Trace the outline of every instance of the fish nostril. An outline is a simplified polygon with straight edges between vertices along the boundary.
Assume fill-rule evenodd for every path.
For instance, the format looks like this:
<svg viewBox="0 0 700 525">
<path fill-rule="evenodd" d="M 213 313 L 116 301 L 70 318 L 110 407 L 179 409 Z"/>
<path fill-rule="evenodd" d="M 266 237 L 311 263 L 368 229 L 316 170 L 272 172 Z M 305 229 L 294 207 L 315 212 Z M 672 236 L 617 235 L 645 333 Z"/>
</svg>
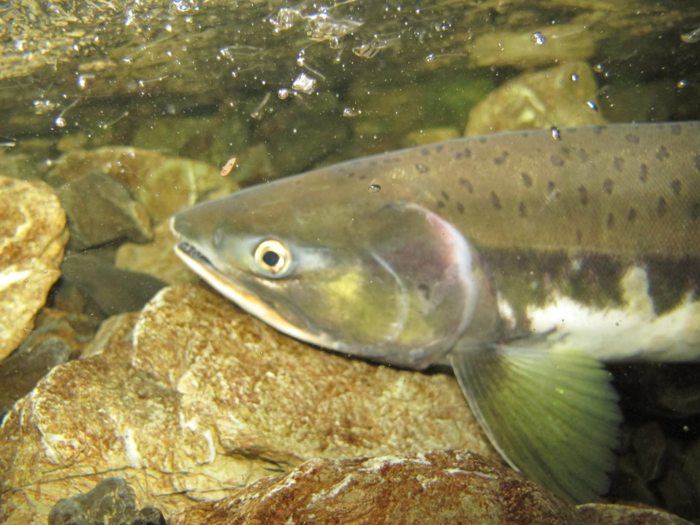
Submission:
<svg viewBox="0 0 700 525">
<path fill-rule="evenodd" d="M 220 247 L 222 243 L 224 235 L 223 236 L 223 231 L 221 227 L 217 227 L 214 232 L 212 240 L 213 246 L 216 248 Z"/>
<path fill-rule="evenodd" d="M 183 214 L 179 213 L 171 217 L 170 222 L 170 228 L 173 233 L 178 236 L 183 236 L 187 237 L 189 232 L 193 231 L 193 225 L 192 221 L 188 219 Z"/>
</svg>

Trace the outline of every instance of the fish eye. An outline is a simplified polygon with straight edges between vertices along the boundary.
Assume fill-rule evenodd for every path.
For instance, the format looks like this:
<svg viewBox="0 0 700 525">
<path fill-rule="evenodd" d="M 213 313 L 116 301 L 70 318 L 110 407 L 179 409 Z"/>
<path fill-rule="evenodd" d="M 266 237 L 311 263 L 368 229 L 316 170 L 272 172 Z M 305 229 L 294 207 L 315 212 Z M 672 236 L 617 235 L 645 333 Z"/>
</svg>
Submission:
<svg viewBox="0 0 700 525">
<path fill-rule="evenodd" d="M 277 275 L 285 271 L 291 263 L 292 258 L 291 253 L 285 244 L 275 239 L 268 239 L 258 244 L 254 252 L 254 260 L 258 268 L 267 273 Z"/>
</svg>

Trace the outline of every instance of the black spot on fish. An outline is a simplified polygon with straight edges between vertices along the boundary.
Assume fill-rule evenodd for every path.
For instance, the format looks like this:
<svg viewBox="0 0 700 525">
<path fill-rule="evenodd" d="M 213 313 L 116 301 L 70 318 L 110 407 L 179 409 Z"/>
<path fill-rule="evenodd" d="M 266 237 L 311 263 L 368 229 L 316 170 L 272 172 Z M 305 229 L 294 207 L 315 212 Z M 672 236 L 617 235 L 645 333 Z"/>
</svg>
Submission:
<svg viewBox="0 0 700 525">
<path fill-rule="evenodd" d="M 697 219 L 700 218 L 700 203 L 696 202 L 691 205 L 690 216 L 693 221 L 699 220 Z"/>
<path fill-rule="evenodd" d="M 470 181 L 464 178 L 460 178 L 459 180 L 459 184 L 467 189 L 470 194 L 473 194 L 473 187 Z"/>
<path fill-rule="evenodd" d="M 465 209 L 464 208 L 463 204 L 461 202 L 457 202 L 456 206 L 459 213 L 463 214 Z"/>
<path fill-rule="evenodd" d="M 553 166 L 560 167 L 564 165 L 564 160 L 560 157 L 556 155 L 552 155 L 550 159 Z"/>
<path fill-rule="evenodd" d="M 422 148 L 421 150 L 421 154 L 424 156 L 428 156 L 430 155 L 430 151 L 426 148 Z"/>
<path fill-rule="evenodd" d="M 666 201 L 662 196 L 658 200 L 657 208 L 657 212 L 660 217 L 663 217 L 668 211 L 668 205 Z"/>
<path fill-rule="evenodd" d="M 548 181 L 547 186 L 547 192 L 549 196 L 555 192 L 556 192 L 556 186 L 554 182 L 552 181 Z"/>
<path fill-rule="evenodd" d="M 493 160 L 495 165 L 502 165 L 506 160 L 508 156 L 508 152 L 504 151 L 505 152 L 502 152 L 500 156 L 497 157 Z"/>
<path fill-rule="evenodd" d="M 456 152 L 454 156 L 455 159 L 458 160 L 462 158 L 462 153 L 460 152 Z"/>
<path fill-rule="evenodd" d="M 420 283 L 417 287 L 422 293 L 426 301 L 430 299 L 430 287 L 424 283 Z"/>
<path fill-rule="evenodd" d="M 606 224 L 609 229 L 612 229 L 615 225 L 615 217 L 613 213 L 609 213 L 607 217 Z"/>
<path fill-rule="evenodd" d="M 589 159 L 589 155 L 586 150 L 582 149 L 581 148 L 578 152 L 578 156 L 580 160 L 580 161 L 585 162 Z"/>
<path fill-rule="evenodd" d="M 414 166 L 418 172 L 422 173 L 426 173 L 430 171 L 430 168 L 424 165 L 420 164 L 415 164 Z"/>
<path fill-rule="evenodd" d="M 465 148 L 463 153 L 465 158 L 470 158 L 472 153 L 470 148 Z"/>
<path fill-rule="evenodd" d="M 526 206 L 524 202 L 520 202 L 519 205 L 519 214 L 521 218 L 526 218 L 527 216 L 527 211 Z"/>
<path fill-rule="evenodd" d="M 521 178 L 525 187 L 531 187 L 533 182 L 532 177 L 528 174 L 524 172 L 521 173 Z"/>
<path fill-rule="evenodd" d="M 483 136 L 482 136 L 478 138 L 479 143 L 483 144 L 487 142 L 487 137 Z"/>
<path fill-rule="evenodd" d="M 631 222 L 634 222 L 637 216 L 637 213 L 635 209 L 634 208 L 630 208 L 627 215 L 627 220 Z"/>
<path fill-rule="evenodd" d="M 678 179 L 676 179 L 671 182 L 670 186 L 673 192 L 676 196 L 680 195 L 682 187 L 682 182 Z"/>
<path fill-rule="evenodd" d="M 603 127 L 601 126 L 596 126 L 594 127 L 593 128 L 593 133 L 597 135 L 599 135 L 602 133 L 603 129 Z"/>
<path fill-rule="evenodd" d="M 672 124 L 670 127 L 671 136 L 672 135 L 681 135 L 682 131 L 682 127 L 677 124 Z"/>
<path fill-rule="evenodd" d="M 376 167 L 378 163 L 376 162 L 378 161 L 373 160 L 369 162 L 369 165 L 372 167 Z"/>
<path fill-rule="evenodd" d="M 502 209 L 502 205 L 501 204 L 500 199 L 496 193 L 495 192 L 491 192 L 490 198 L 493 205 L 496 210 L 500 210 Z"/>
<path fill-rule="evenodd" d="M 362 174 L 364 175 L 361 175 L 359 176 L 359 180 L 366 180 L 367 176 L 366 178 L 366 175 Z"/>
<path fill-rule="evenodd" d="M 441 209 L 445 207 L 445 203 L 443 201 L 439 200 L 438 200 L 436 204 L 437 208 Z"/>
<path fill-rule="evenodd" d="M 383 161 L 384 164 L 389 164 L 393 162 L 395 160 L 391 158 L 385 158 Z"/>
<path fill-rule="evenodd" d="M 589 195 L 587 190 L 584 186 L 580 186 L 578 189 L 579 198 L 580 202 L 583 206 L 586 206 L 589 202 Z"/>
<path fill-rule="evenodd" d="M 645 183 L 647 182 L 648 178 L 648 167 L 646 163 L 642 163 L 640 166 L 640 173 L 639 178 L 640 182 Z"/>
<path fill-rule="evenodd" d="M 661 146 L 657 151 L 655 155 L 656 158 L 661 161 L 665 159 L 670 157 L 670 155 L 666 147 L 665 146 Z"/>
<path fill-rule="evenodd" d="M 622 157 L 615 157 L 613 161 L 613 165 L 616 171 L 621 172 L 622 172 L 623 168 L 624 160 Z"/>
<path fill-rule="evenodd" d="M 443 198 L 445 201 L 449 201 L 449 196 L 445 191 L 441 191 L 441 194 Z"/>
<path fill-rule="evenodd" d="M 688 296 L 688 292 L 697 290 L 700 283 L 698 276 L 700 276 L 700 263 L 695 259 L 689 257 L 673 258 L 659 256 L 648 258 L 645 263 L 649 279 L 648 294 L 653 300 L 654 312 L 659 316 L 686 301 Z"/>
<path fill-rule="evenodd" d="M 640 141 L 640 137 L 634 134 L 629 134 L 625 137 L 627 141 L 634 144 L 638 144 Z"/>
<path fill-rule="evenodd" d="M 351 178 L 355 176 L 355 172 L 351 172 L 348 174 L 348 178 Z"/>
<path fill-rule="evenodd" d="M 696 170 L 699 171 L 700 171 L 700 155 L 696 155 L 695 157 L 694 155 L 694 165 Z"/>
<path fill-rule="evenodd" d="M 576 235 L 576 242 L 579 244 L 581 244 L 583 240 L 583 234 L 581 230 L 579 229 L 577 229 L 575 233 Z"/>
<path fill-rule="evenodd" d="M 612 195 L 614 187 L 614 182 L 613 180 L 608 178 L 604 181 L 603 186 L 603 192 L 607 194 L 608 195 Z"/>
<path fill-rule="evenodd" d="M 439 145 L 435 147 L 436 152 L 440 153 L 441 152 L 443 151 L 444 147 L 444 145 Z"/>
</svg>

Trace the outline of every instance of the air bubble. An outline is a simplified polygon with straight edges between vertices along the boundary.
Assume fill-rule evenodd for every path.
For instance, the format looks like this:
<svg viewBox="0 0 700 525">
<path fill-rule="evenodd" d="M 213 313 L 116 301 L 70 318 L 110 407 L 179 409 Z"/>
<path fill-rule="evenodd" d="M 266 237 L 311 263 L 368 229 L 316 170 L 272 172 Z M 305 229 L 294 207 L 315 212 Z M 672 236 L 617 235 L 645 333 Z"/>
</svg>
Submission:
<svg viewBox="0 0 700 525">
<path fill-rule="evenodd" d="M 561 140 L 561 132 L 558 128 L 554 127 L 551 127 L 550 132 L 551 130 L 552 138 L 556 140 Z"/>
<path fill-rule="evenodd" d="M 542 45 L 546 43 L 546 38 L 543 33 L 539 32 L 536 32 L 531 35 L 530 41 L 535 45 Z"/>
<path fill-rule="evenodd" d="M 372 193 L 377 193 L 381 190 L 381 186 L 377 184 L 370 184 L 369 188 L 369 192 Z"/>
<path fill-rule="evenodd" d="M 278 33 L 292 28 L 296 22 L 302 19 L 302 14 L 299 10 L 288 7 L 284 7 L 279 9 L 276 14 L 268 19 L 270 23 L 274 26 L 274 32 Z"/>
<path fill-rule="evenodd" d="M 378 35 L 374 35 L 373 39 L 370 41 L 359 45 L 352 48 L 352 52 L 357 56 L 368 59 L 374 58 L 379 52 L 395 43 L 398 39 L 398 37 L 381 37 Z"/>
<path fill-rule="evenodd" d="M 352 33 L 361 26 L 363 22 L 347 18 L 345 19 L 336 19 L 332 17 L 325 11 L 324 11 L 307 16 L 306 35 L 310 40 L 319 42 L 331 40 L 336 41 L 346 35 Z"/>
<path fill-rule="evenodd" d="M 37 115 L 45 114 L 59 107 L 59 104 L 47 99 L 41 100 L 34 100 L 32 103 L 34 110 Z"/>
<path fill-rule="evenodd" d="M 316 84 L 316 80 L 302 72 L 298 76 L 293 82 L 292 87 L 295 91 L 298 91 L 307 94 L 311 94 L 314 92 Z"/>
<path fill-rule="evenodd" d="M 595 112 L 598 112 L 598 108 L 596 104 L 592 101 L 587 101 L 586 104 L 588 107 L 590 109 Z"/>
<path fill-rule="evenodd" d="M 350 118 L 358 116 L 361 114 L 361 110 L 357 109 L 353 107 L 347 107 L 343 109 L 342 116 Z"/>
<path fill-rule="evenodd" d="M 294 95 L 296 93 L 292 90 L 290 90 L 286 88 L 282 88 L 278 90 L 278 98 L 281 100 L 286 100 L 290 95 Z"/>
<path fill-rule="evenodd" d="M 57 117 L 54 121 L 55 125 L 60 128 L 62 128 L 66 127 L 67 123 L 67 121 L 62 117 Z"/>
<path fill-rule="evenodd" d="M 80 74 L 77 78 L 77 84 L 81 89 L 85 89 L 87 86 L 89 81 L 90 81 L 95 78 L 95 74 Z"/>
<path fill-rule="evenodd" d="M 687 43 L 695 43 L 700 41 L 700 26 L 690 31 L 682 34 L 680 38 L 682 42 Z"/>
</svg>

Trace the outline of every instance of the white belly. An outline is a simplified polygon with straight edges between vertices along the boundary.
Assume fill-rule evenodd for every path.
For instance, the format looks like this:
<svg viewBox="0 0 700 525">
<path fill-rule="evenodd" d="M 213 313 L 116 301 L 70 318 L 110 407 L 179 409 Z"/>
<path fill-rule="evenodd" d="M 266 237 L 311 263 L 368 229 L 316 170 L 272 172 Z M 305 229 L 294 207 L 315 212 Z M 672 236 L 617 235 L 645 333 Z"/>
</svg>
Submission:
<svg viewBox="0 0 700 525">
<path fill-rule="evenodd" d="M 631 267 L 621 281 L 624 307 L 596 309 L 557 294 L 552 295 L 544 307 L 531 306 L 526 310 L 534 333 L 552 332 L 551 339 L 555 344 L 586 351 L 603 361 L 636 360 L 663 361 L 690 361 L 700 359 L 700 300 L 691 293 L 674 308 L 659 315 L 654 312 L 652 299 L 648 294 L 649 283 L 646 270 L 639 267 Z"/>
</svg>

